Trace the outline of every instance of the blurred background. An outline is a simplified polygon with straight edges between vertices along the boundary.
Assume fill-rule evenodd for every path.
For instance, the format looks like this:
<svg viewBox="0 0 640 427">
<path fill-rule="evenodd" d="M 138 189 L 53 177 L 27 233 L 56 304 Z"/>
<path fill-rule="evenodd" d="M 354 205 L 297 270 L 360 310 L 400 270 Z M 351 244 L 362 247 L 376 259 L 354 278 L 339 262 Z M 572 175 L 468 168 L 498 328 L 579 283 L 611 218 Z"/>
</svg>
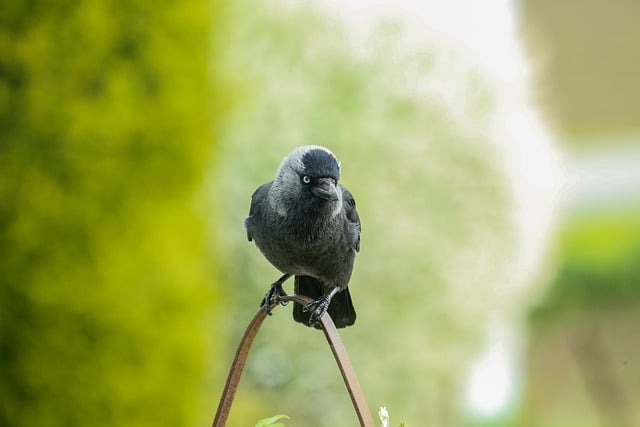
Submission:
<svg viewBox="0 0 640 427">
<path fill-rule="evenodd" d="M 265 291 L 278 274 L 247 239 L 242 223 L 254 188 L 273 177 L 281 159 L 298 145 L 319 144 L 331 148 L 342 162 L 342 181 L 355 196 L 363 225 L 362 246 L 350 285 L 359 321 L 341 332 L 372 410 L 386 405 L 394 426 L 405 420 L 409 426 L 630 426 L 640 424 L 640 343 L 636 338 L 640 315 L 640 55 L 640 4 L 622 1 L 404 1 L 330 0 L 208 1 L 8 0 L 0 8 L 0 425 L 15 426 L 193 426 L 210 424 L 238 341 Z M 290 426 L 358 425 L 346 391 L 322 334 L 293 323 L 287 306 L 267 319 L 253 347 L 228 425 L 245 427 L 277 412 L 290 415 Z"/>
</svg>

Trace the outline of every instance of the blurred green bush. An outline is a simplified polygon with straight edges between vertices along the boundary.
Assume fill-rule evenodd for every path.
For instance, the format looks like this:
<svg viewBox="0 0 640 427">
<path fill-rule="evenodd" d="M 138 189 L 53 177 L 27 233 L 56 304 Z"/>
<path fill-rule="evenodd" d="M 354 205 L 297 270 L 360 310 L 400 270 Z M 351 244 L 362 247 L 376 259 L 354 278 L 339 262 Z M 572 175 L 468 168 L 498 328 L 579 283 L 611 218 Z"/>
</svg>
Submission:
<svg viewBox="0 0 640 427">
<path fill-rule="evenodd" d="M 208 323 L 211 309 L 221 306 L 214 271 L 207 254 L 207 230 L 199 210 L 203 205 L 199 186 L 211 159 L 211 120 L 220 106 L 211 103 L 212 27 L 219 5 L 204 1 L 19 1 L 7 0 L 0 7 L 0 370 L 0 426 L 127 426 L 190 425 L 203 420 L 203 390 L 215 334 Z"/>
<path fill-rule="evenodd" d="M 564 228 L 559 238 L 563 260 L 558 273 L 546 297 L 539 307 L 532 312 L 533 320 L 541 320 L 561 314 L 568 309 L 587 309 L 610 305 L 635 304 L 640 300 L 640 217 L 637 209 L 602 215 L 585 215 L 581 217 L 574 217 Z"/>
</svg>

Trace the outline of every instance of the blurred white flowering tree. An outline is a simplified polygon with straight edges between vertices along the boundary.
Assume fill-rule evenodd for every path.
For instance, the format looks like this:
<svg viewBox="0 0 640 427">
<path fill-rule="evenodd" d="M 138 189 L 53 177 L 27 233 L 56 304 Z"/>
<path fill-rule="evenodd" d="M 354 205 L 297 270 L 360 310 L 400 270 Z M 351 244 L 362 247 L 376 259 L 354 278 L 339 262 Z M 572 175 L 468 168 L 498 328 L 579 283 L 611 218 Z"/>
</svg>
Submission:
<svg viewBox="0 0 640 427">
<path fill-rule="evenodd" d="M 342 333 L 372 408 L 385 404 L 392 413 L 414 425 L 460 425 L 463 415 L 458 400 L 468 365 L 481 346 L 489 325 L 497 319 L 510 319 L 522 309 L 526 289 L 546 223 L 548 202 L 542 196 L 550 185 L 543 171 L 539 177 L 541 185 L 522 197 L 536 172 L 517 166 L 544 158 L 530 155 L 527 147 L 548 142 L 531 111 L 511 85 L 488 78 L 481 68 L 460 51 L 418 32 L 404 16 L 381 20 L 374 15 L 356 25 L 340 7 L 321 10 L 293 2 L 237 2 L 229 12 L 226 69 L 237 97 L 224 131 L 213 190 L 227 209 L 220 228 L 225 230 L 230 285 L 236 293 L 234 334 L 238 336 L 269 284 L 279 275 L 247 240 L 242 223 L 254 188 L 272 178 L 281 159 L 297 145 L 318 144 L 331 148 L 343 162 L 343 182 L 355 195 L 363 226 L 361 247 L 351 285 L 359 321 Z M 251 409 L 257 406 L 285 412 L 306 425 L 328 426 L 356 423 L 346 393 L 321 336 L 317 332 L 293 324 L 283 309 L 267 322 L 248 367 L 247 391 L 238 395 L 240 410 L 233 411 L 229 424 L 239 426 L 256 419 Z M 525 210 L 537 205 L 538 227 L 529 227 Z"/>
</svg>

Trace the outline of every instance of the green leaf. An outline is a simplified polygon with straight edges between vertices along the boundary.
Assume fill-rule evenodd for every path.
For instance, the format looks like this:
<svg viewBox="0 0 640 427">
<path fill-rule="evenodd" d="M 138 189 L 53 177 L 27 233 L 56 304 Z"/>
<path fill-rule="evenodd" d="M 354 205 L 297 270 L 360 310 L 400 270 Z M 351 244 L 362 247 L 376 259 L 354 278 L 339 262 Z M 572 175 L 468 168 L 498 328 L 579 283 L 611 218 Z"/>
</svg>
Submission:
<svg viewBox="0 0 640 427">
<path fill-rule="evenodd" d="M 282 414 L 278 414 L 280 415 L 275 415 L 271 417 L 264 419 L 261 420 L 256 423 L 255 427 L 264 427 L 268 426 L 273 427 L 285 427 L 283 423 L 278 422 L 279 420 L 284 419 L 290 419 L 290 417 L 286 415 Z"/>
</svg>

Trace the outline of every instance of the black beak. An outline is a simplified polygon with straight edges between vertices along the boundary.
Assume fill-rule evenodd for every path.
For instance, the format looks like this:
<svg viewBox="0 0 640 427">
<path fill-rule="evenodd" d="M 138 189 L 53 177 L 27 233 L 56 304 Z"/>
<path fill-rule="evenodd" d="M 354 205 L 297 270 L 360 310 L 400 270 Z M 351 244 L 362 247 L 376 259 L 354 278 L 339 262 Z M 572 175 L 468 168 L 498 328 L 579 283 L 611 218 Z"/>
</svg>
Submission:
<svg viewBox="0 0 640 427">
<path fill-rule="evenodd" d="M 327 200 L 332 201 L 338 201 L 340 197 L 338 191 L 336 187 L 336 182 L 331 178 L 318 178 L 317 183 L 311 190 L 314 196 Z"/>
</svg>

